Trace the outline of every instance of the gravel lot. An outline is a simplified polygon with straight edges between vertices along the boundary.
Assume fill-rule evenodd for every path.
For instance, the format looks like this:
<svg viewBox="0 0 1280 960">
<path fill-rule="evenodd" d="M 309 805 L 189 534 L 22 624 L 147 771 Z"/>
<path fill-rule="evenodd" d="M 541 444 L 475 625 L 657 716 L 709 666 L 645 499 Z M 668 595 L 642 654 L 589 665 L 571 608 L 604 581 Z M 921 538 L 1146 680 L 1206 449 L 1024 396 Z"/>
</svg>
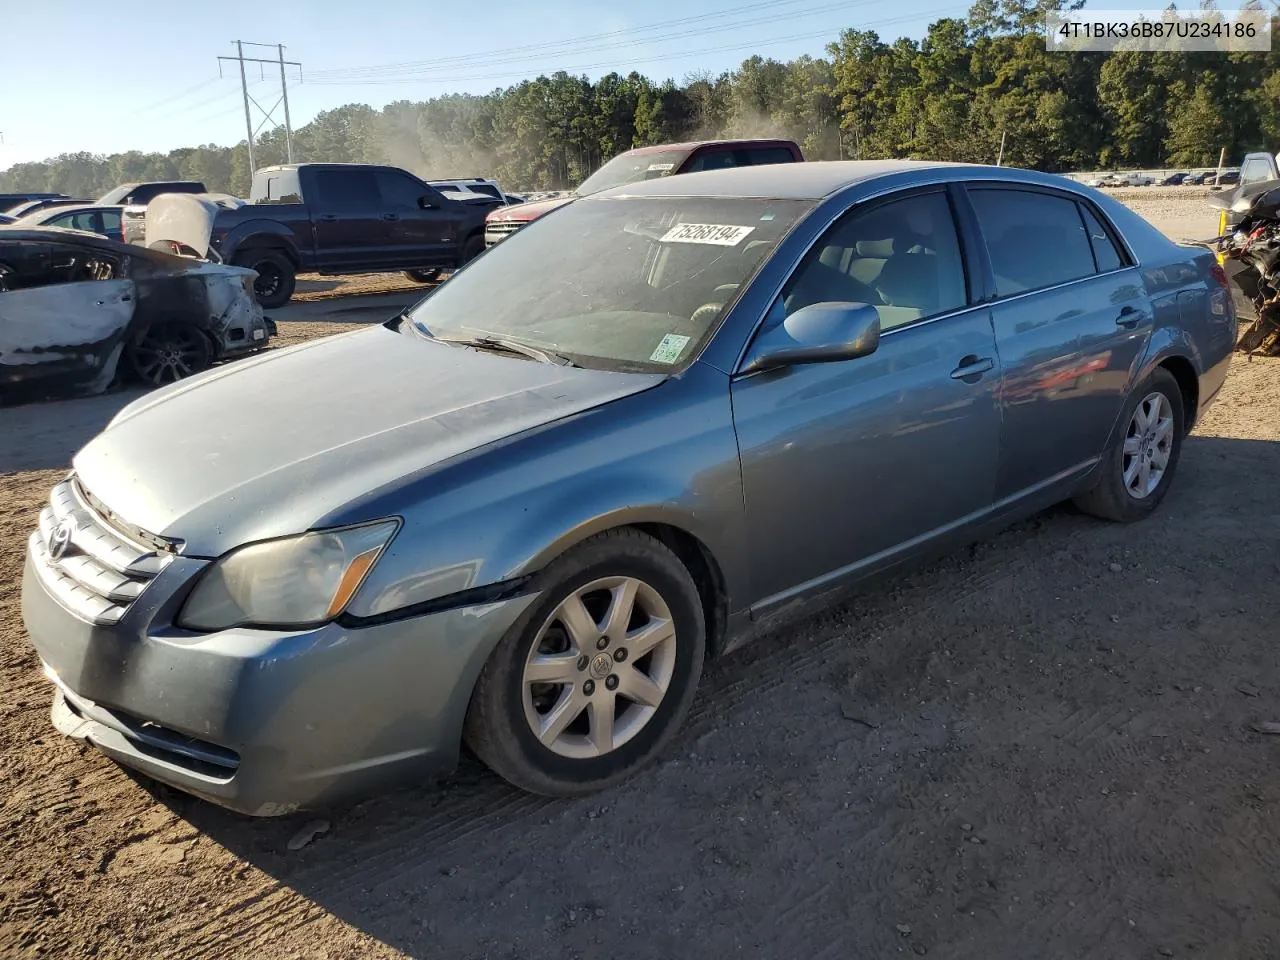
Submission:
<svg viewBox="0 0 1280 960">
<path fill-rule="evenodd" d="M 248 821 L 130 775 L 95 752 L 57 736 L 48 723 L 49 688 L 24 640 L 17 603 L 23 544 L 42 500 L 73 454 L 131 394 L 0 410 L 0 888 L 0 957 L 141 958 L 645 957 L 721 956 L 1023 958 L 1280 957 L 1280 826 L 1274 812 L 1280 800 L 1280 741 L 1251 731 L 1252 722 L 1280 718 L 1280 662 L 1275 655 L 1280 513 L 1270 483 L 1280 472 L 1280 360 L 1237 361 L 1223 397 L 1188 441 L 1171 495 L 1155 518 L 1135 527 L 1114 527 L 1061 507 L 907 576 L 867 588 L 844 606 L 815 614 L 710 667 L 692 718 L 664 760 L 613 793 L 571 802 L 520 795 L 469 760 L 452 780 L 320 814 L 329 828 L 296 852 L 288 842 L 314 818 Z M 1200 211 L 1145 189 L 1130 201 L 1144 214 L 1194 231 Z M 283 343 L 357 327 L 356 323 L 282 322 Z"/>
</svg>

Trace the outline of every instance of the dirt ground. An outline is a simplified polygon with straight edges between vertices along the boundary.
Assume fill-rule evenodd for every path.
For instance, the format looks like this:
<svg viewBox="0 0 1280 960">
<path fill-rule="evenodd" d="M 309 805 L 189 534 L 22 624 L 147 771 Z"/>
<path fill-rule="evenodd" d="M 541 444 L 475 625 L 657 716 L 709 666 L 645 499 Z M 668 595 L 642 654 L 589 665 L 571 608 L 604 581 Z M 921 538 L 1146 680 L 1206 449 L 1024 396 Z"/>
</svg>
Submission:
<svg viewBox="0 0 1280 960">
<path fill-rule="evenodd" d="M 1271 487 L 1280 470 L 1280 360 L 1236 361 L 1223 396 L 1187 442 L 1174 486 L 1158 514 L 1138 526 L 1105 525 L 1064 506 L 793 625 L 709 667 L 690 721 L 661 761 L 621 788 L 589 799 L 558 801 L 519 794 L 469 760 L 451 780 L 321 813 L 329 829 L 300 851 L 288 843 L 314 816 L 259 821 L 238 817 L 130 775 L 94 751 L 58 736 L 48 722 L 50 690 L 25 642 L 17 605 L 23 545 L 39 506 L 73 454 L 131 394 L 0 410 L 0 958 L 401 958 L 747 957 L 860 958 L 923 955 L 952 958 L 1276 958 L 1280 947 L 1280 739 L 1252 732 L 1251 723 L 1280 718 L 1280 672 L 1274 616 L 1280 602 L 1280 509 Z M 333 322 L 281 324 L 284 342 L 351 328 Z"/>
</svg>

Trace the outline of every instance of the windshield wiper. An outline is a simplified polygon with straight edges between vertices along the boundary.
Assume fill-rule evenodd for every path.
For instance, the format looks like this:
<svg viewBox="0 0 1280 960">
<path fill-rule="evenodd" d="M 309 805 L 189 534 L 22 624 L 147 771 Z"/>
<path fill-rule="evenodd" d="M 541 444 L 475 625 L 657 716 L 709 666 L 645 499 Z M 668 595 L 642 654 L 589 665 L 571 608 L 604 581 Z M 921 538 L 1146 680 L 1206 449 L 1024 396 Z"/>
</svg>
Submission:
<svg viewBox="0 0 1280 960">
<path fill-rule="evenodd" d="M 542 362 L 565 366 L 579 366 L 566 356 L 513 339 L 492 335 L 452 338 L 437 338 L 447 343 L 493 349 L 530 358 Z"/>
</svg>

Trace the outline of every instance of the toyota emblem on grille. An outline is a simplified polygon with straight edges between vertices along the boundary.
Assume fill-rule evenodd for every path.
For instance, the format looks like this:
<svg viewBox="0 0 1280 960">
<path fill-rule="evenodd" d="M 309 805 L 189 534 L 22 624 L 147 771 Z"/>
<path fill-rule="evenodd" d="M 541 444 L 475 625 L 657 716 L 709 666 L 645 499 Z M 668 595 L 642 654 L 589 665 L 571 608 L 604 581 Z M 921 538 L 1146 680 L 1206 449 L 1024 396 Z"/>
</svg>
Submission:
<svg viewBox="0 0 1280 960">
<path fill-rule="evenodd" d="M 49 554 L 52 560 L 59 561 L 65 556 L 71 544 L 76 528 L 74 520 L 68 517 L 59 522 L 50 535 L 48 545 Z"/>
</svg>

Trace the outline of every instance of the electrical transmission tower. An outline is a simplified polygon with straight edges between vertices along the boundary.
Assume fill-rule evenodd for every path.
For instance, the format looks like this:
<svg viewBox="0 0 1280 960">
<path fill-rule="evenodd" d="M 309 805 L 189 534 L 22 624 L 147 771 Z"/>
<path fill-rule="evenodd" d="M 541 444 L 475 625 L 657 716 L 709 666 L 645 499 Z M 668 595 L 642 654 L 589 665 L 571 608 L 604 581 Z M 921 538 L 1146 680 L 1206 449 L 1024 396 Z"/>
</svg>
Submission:
<svg viewBox="0 0 1280 960">
<path fill-rule="evenodd" d="M 238 61 L 244 103 L 250 175 L 255 172 L 254 139 L 257 132 L 269 122 L 275 123 L 273 113 L 276 108 L 283 105 L 287 161 L 293 163 L 292 133 L 287 92 L 286 66 L 297 66 L 301 76 L 301 64 L 293 61 L 284 61 L 283 44 L 265 44 L 236 40 L 235 44 L 237 48 L 237 56 L 218 56 L 220 75 L 222 70 L 222 61 Z M 281 97 L 269 108 L 265 108 L 248 93 L 245 63 L 271 64 L 279 66 L 281 89 Z M 277 51 L 277 59 L 268 59 L 245 57 L 243 51 L 244 45 L 262 47 L 274 47 Z M 257 107 L 263 118 L 256 128 L 253 126 L 250 103 Z"/>
</svg>

